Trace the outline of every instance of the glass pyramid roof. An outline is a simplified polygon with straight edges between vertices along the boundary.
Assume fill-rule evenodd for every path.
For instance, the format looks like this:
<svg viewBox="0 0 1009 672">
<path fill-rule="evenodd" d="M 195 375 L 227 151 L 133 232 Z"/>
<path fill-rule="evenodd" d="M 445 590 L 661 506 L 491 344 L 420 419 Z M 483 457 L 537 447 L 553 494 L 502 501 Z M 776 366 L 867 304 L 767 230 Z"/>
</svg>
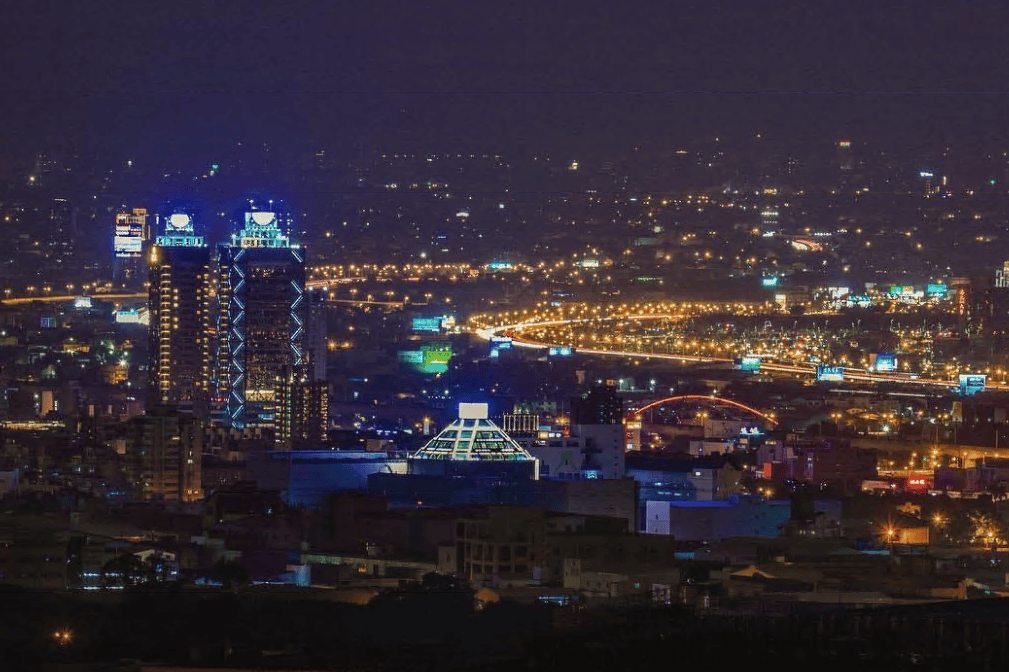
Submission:
<svg viewBox="0 0 1009 672">
<path fill-rule="evenodd" d="M 467 461 L 534 461 L 535 459 L 493 422 L 486 418 L 460 418 L 450 424 L 413 455 L 413 459 Z"/>
</svg>

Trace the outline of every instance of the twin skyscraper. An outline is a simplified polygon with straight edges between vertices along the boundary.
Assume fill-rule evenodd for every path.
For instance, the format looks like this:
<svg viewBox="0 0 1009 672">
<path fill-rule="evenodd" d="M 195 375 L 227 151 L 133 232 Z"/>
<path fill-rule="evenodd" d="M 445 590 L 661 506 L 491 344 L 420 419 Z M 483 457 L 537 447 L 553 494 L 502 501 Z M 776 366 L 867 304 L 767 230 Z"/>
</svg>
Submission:
<svg viewBox="0 0 1009 672">
<path fill-rule="evenodd" d="M 230 242 L 220 244 L 212 251 L 199 229 L 195 212 L 185 207 L 172 207 L 161 217 L 163 229 L 149 252 L 150 284 L 150 378 L 154 403 L 192 406 L 195 412 L 238 430 L 270 428 L 289 441 L 293 434 L 318 432 L 292 426 L 302 414 L 297 407 L 302 396 L 325 395 L 318 382 L 325 377 L 325 337 L 309 339 L 309 331 L 325 331 L 325 308 L 312 301 L 306 289 L 305 249 L 291 239 L 291 215 L 281 202 L 250 198 L 236 214 Z M 308 343 L 321 343 L 323 347 L 307 348 Z"/>
</svg>

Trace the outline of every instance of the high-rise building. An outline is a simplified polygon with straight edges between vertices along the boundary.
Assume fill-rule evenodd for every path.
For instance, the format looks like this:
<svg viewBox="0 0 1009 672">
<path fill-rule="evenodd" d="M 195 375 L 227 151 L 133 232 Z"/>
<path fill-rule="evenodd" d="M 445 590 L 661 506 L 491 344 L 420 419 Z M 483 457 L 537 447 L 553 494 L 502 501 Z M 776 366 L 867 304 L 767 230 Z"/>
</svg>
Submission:
<svg viewBox="0 0 1009 672">
<path fill-rule="evenodd" d="M 135 208 L 130 212 L 120 212 L 116 214 L 113 242 L 114 259 L 113 264 L 113 275 L 116 280 L 126 283 L 135 283 L 143 279 L 143 263 L 145 247 L 149 240 L 148 217 L 147 209 Z"/>
<path fill-rule="evenodd" d="M 322 381 L 327 379 L 327 337 L 328 333 L 326 296 L 324 291 L 309 292 L 307 299 L 309 303 L 306 346 L 310 379 L 316 381 Z"/>
<path fill-rule="evenodd" d="M 63 198 L 53 198 L 50 204 L 48 220 L 49 224 L 44 240 L 45 249 L 44 253 L 47 263 L 52 266 L 58 266 L 66 269 L 76 266 L 80 266 L 81 261 L 77 258 L 75 242 L 77 237 L 76 222 L 76 213 L 68 200 Z"/>
<path fill-rule="evenodd" d="M 328 382 L 318 380 L 296 379 L 291 370 L 285 369 L 278 380 L 276 391 L 276 412 L 274 426 L 274 440 L 278 449 L 302 448 L 309 446 L 319 446 L 327 439 L 328 419 L 329 391 Z"/>
<path fill-rule="evenodd" d="M 190 414 L 181 413 L 174 406 L 155 406 L 145 415 L 132 418 L 128 421 L 126 447 L 126 461 L 129 479 L 135 485 L 139 499 L 187 502 L 199 501 L 202 497 L 201 466 L 203 427 L 202 422 Z"/>
<path fill-rule="evenodd" d="M 238 216 L 239 231 L 232 236 L 232 242 L 218 247 L 218 298 L 220 306 L 217 329 L 220 340 L 218 352 L 218 390 L 224 404 L 226 423 L 236 428 L 273 428 L 277 412 L 277 382 L 288 368 L 297 381 L 305 377 L 308 358 L 305 353 L 307 305 L 305 286 L 305 250 L 290 240 L 290 216 L 280 202 L 250 200 Z"/>
<path fill-rule="evenodd" d="M 585 446 L 585 464 L 582 469 L 587 473 L 594 473 L 596 478 L 623 478 L 625 468 L 625 452 L 627 445 L 623 400 L 612 385 L 593 387 L 591 391 L 582 397 L 574 400 L 572 407 L 571 434 L 582 439 Z"/>
<path fill-rule="evenodd" d="M 837 142 L 837 159 L 840 170 L 845 171 L 851 171 L 854 167 L 854 159 L 852 147 L 850 140 L 841 140 Z"/>
<path fill-rule="evenodd" d="M 596 425 L 622 425 L 624 418 L 623 400 L 617 393 L 615 386 L 609 385 L 594 387 L 582 397 L 575 399 L 572 406 L 572 424 Z"/>
<path fill-rule="evenodd" d="M 150 270 L 149 305 L 150 315 L 150 381 L 152 388 L 152 400 L 156 403 L 205 403 L 209 399 L 211 368 L 210 308 L 209 304 L 211 267 L 209 251 L 203 237 L 195 233 L 193 212 L 171 211 L 165 216 L 163 234 L 158 236 L 148 255 Z"/>
<path fill-rule="evenodd" d="M 968 309 L 969 318 L 968 322 L 971 333 L 991 336 L 995 335 L 1000 336 L 1009 332 L 1009 292 L 1004 285 L 1000 286 L 989 275 L 971 280 L 968 298 L 969 302 Z"/>
<path fill-rule="evenodd" d="M 1009 288 L 1009 261 L 1004 261 L 1001 269 L 996 269 L 996 275 L 995 286 L 999 288 Z"/>
</svg>

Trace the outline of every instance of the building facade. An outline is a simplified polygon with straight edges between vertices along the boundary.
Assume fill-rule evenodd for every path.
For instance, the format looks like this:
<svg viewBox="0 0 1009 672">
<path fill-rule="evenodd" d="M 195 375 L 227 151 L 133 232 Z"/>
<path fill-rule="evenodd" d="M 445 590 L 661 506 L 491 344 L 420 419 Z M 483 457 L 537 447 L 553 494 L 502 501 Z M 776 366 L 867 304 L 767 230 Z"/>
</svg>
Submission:
<svg viewBox="0 0 1009 672">
<path fill-rule="evenodd" d="M 203 437 L 203 422 L 191 415 L 179 412 L 175 406 L 154 406 L 147 415 L 131 418 L 128 424 L 126 447 L 126 461 L 129 480 L 135 485 L 139 499 L 146 500 L 185 502 L 194 502 L 202 499 L 201 464 Z"/>
<path fill-rule="evenodd" d="M 195 235 L 192 213 L 173 212 L 166 217 L 164 233 L 158 236 L 148 255 L 150 271 L 149 306 L 151 319 L 150 332 L 150 379 L 155 403 L 190 403 L 207 402 L 211 375 L 210 292 L 211 267 L 209 251 L 202 236 Z"/>
<path fill-rule="evenodd" d="M 224 422 L 236 428 L 257 427 L 273 427 L 277 414 L 277 387 L 284 371 L 288 370 L 299 380 L 305 376 L 308 360 L 305 351 L 307 308 L 305 285 L 305 250 L 289 240 L 290 218 L 279 203 L 250 201 L 239 217 L 242 228 L 232 238 L 232 242 L 218 247 L 218 298 L 219 302 L 218 395 L 224 406 Z"/>
<path fill-rule="evenodd" d="M 328 425 L 329 388 L 327 382 L 296 379 L 291 369 L 285 369 L 282 373 L 277 385 L 276 394 L 276 412 L 274 426 L 275 446 L 280 449 L 302 448 L 308 446 L 319 446 L 326 442 Z"/>
</svg>

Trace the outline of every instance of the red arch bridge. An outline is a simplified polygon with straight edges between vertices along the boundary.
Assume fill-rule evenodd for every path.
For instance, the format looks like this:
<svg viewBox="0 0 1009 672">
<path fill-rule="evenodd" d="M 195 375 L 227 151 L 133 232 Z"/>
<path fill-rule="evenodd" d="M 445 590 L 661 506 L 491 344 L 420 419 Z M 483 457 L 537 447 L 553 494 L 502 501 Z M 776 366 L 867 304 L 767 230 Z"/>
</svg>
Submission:
<svg viewBox="0 0 1009 672">
<path fill-rule="evenodd" d="M 687 403 L 703 403 L 715 406 L 724 406 L 731 407 L 757 417 L 767 422 L 772 426 L 776 425 L 777 421 L 773 416 L 753 407 L 731 399 L 705 395 L 677 395 L 650 402 L 639 408 L 628 413 L 626 418 L 628 422 L 641 421 L 643 413 L 657 407 Z"/>
</svg>

